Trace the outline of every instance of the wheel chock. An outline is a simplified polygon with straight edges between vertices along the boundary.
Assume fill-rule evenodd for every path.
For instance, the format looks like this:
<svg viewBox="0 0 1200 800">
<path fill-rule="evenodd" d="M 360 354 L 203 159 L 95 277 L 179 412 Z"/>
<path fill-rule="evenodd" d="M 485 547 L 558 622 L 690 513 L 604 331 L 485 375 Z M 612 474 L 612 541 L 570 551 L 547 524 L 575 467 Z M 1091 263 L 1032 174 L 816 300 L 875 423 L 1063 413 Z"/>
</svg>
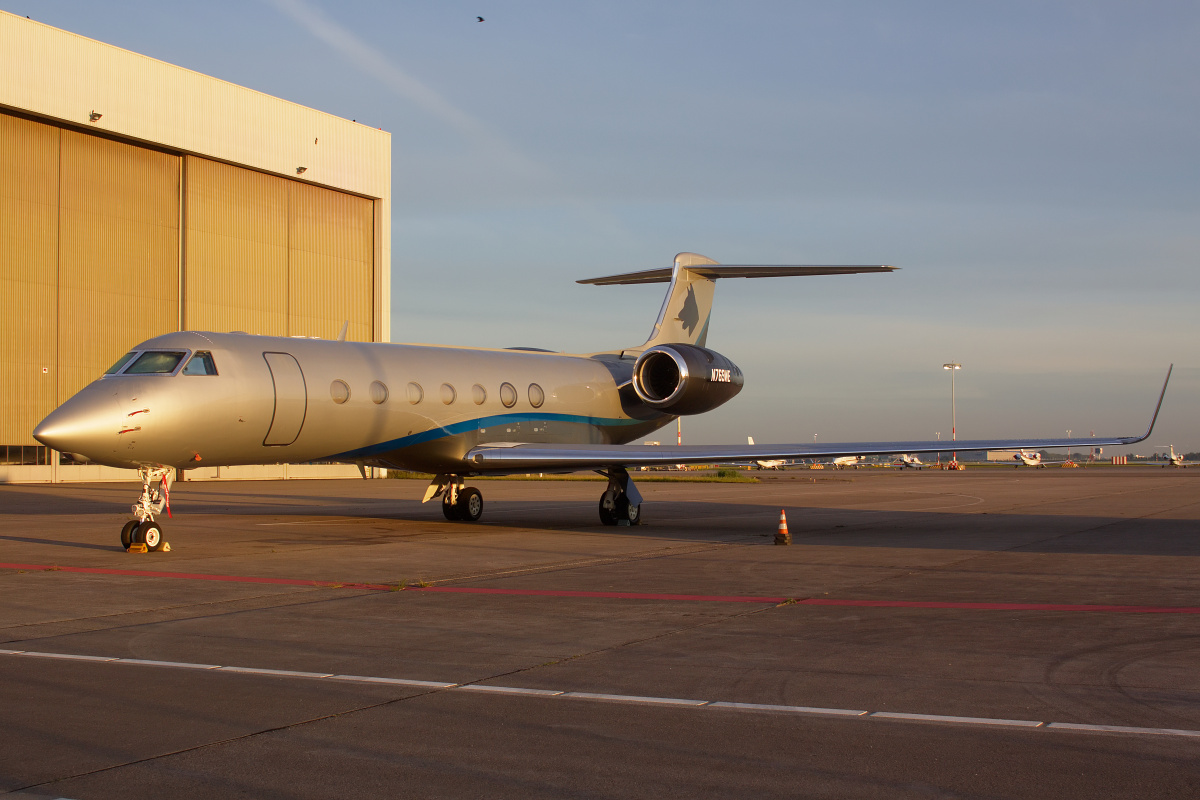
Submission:
<svg viewBox="0 0 1200 800">
<path fill-rule="evenodd" d="M 148 553 L 148 546 L 144 543 L 132 543 L 127 550 L 127 552 L 132 553 Z"/>
<path fill-rule="evenodd" d="M 170 552 L 171 548 L 168 542 L 164 542 L 161 548 L 161 552 Z"/>
</svg>

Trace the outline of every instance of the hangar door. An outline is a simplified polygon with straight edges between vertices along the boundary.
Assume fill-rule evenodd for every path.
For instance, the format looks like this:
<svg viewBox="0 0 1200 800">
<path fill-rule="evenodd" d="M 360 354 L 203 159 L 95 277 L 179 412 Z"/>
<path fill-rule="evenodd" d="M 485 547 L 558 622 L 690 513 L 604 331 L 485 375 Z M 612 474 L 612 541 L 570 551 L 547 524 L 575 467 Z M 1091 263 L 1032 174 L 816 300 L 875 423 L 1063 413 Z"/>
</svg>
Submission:
<svg viewBox="0 0 1200 800">
<path fill-rule="evenodd" d="M 34 426 L 57 405 L 99 376 L 132 344 L 178 328 L 179 199 L 180 157 L 0 112 L 0 291 L 8 313 L 0 315 L 0 464 L 6 460 L 3 450 L 40 449 L 30 435 Z"/>
<path fill-rule="evenodd" d="M 342 192 L 190 155 L 185 157 L 185 289 L 184 328 L 192 330 L 243 331 L 262 335 L 336 337 L 345 321 L 350 320 L 349 340 L 373 340 L 374 201 Z"/>
</svg>

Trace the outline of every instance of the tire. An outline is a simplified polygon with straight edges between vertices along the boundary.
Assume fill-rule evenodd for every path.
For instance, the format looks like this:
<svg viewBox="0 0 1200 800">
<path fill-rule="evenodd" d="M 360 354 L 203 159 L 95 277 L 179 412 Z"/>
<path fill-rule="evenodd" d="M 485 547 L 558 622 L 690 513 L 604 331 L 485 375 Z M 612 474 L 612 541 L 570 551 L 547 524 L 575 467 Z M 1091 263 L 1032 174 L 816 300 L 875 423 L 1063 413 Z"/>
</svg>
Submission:
<svg viewBox="0 0 1200 800">
<path fill-rule="evenodd" d="M 143 522 L 138 526 L 135 541 L 145 543 L 149 551 L 154 552 L 160 551 L 165 543 L 161 528 L 157 523 L 148 520 Z"/>
<path fill-rule="evenodd" d="M 459 510 L 457 505 L 447 502 L 447 495 L 443 496 L 442 508 L 443 514 L 448 521 L 459 521 Z"/>
<path fill-rule="evenodd" d="M 627 521 L 631 525 L 636 525 L 640 524 L 640 504 L 634 505 L 629 502 L 627 495 L 623 494 L 616 498 L 615 503 L 615 511 L 614 515 L 617 521 Z"/>
<path fill-rule="evenodd" d="M 127 551 L 134 540 L 136 531 L 140 524 L 138 520 L 134 519 L 126 522 L 121 531 L 120 540 L 123 548 Z"/>
<path fill-rule="evenodd" d="M 599 509 L 599 515 L 602 523 L 607 526 L 615 526 L 617 523 L 617 517 L 615 511 L 606 507 L 605 503 L 607 496 L 607 492 L 600 498 Z"/>
<path fill-rule="evenodd" d="M 481 516 L 483 508 L 482 494 L 475 487 L 466 487 L 459 495 L 456 507 L 459 520 L 471 522 L 477 521 Z"/>
</svg>

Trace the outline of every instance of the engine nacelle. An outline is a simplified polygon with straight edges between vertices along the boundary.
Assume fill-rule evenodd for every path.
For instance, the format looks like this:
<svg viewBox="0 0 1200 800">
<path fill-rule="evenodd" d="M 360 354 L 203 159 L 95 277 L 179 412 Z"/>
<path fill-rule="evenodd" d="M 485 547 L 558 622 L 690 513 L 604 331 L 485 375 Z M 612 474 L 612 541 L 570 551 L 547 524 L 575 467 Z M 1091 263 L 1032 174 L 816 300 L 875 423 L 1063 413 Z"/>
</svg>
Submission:
<svg viewBox="0 0 1200 800">
<path fill-rule="evenodd" d="M 727 358 L 711 350 L 687 344 L 665 344 L 652 347 L 644 351 L 635 362 L 632 378 L 633 388 L 640 400 L 650 407 L 679 415 L 696 414 L 712 410 L 735 396 L 743 387 L 743 376 L 741 370 Z"/>
</svg>

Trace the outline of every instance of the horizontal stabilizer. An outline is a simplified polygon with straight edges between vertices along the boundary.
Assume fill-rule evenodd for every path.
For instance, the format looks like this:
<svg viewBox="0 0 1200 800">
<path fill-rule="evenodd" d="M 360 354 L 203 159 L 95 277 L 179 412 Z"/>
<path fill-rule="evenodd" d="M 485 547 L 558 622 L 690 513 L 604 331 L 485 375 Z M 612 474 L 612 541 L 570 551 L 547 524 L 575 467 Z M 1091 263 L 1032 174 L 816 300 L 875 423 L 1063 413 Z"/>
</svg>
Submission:
<svg viewBox="0 0 1200 800">
<path fill-rule="evenodd" d="M 705 265 L 686 266 L 687 270 L 701 277 L 713 280 L 720 278 L 758 278 L 888 272 L 895 271 L 898 267 L 883 265 Z M 662 268 L 581 280 L 576 283 L 595 285 L 625 285 L 669 282 L 673 275 L 673 268 Z"/>
</svg>

